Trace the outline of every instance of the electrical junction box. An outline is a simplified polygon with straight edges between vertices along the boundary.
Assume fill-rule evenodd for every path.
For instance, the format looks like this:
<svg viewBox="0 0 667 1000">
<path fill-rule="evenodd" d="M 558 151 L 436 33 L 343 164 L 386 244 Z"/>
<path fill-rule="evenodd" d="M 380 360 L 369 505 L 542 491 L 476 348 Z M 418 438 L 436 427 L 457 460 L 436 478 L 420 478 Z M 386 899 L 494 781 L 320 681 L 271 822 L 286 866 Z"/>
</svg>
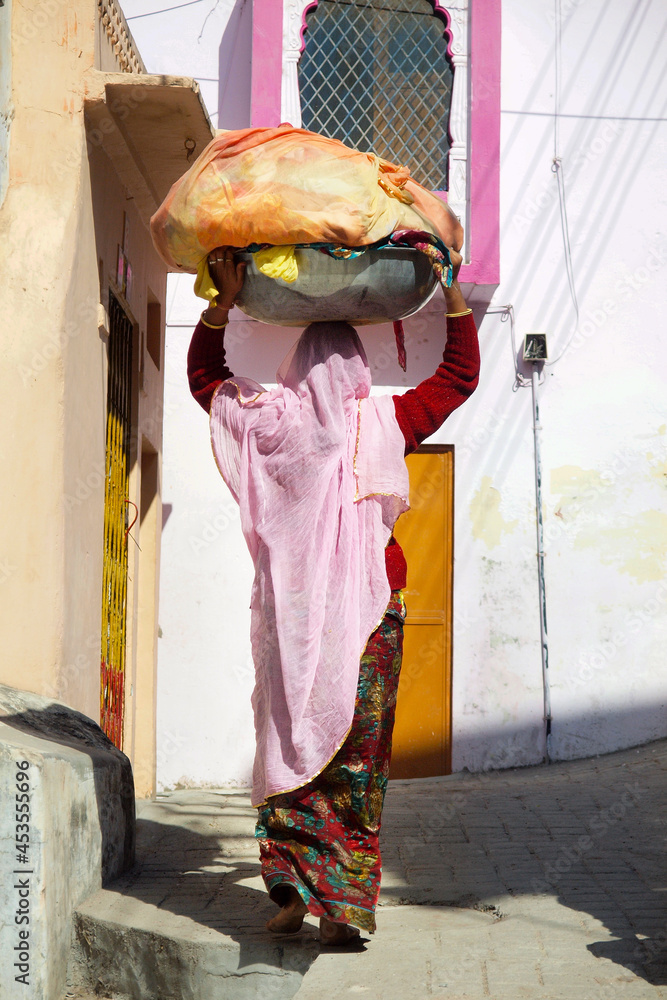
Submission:
<svg viewBox="0 0 667 1000">
<path fill-rule="evenodd" d="M 527 333 L 524 338 L 523 353 L 523 360 L 527 362 L 542 362 L 547 360 L 547 337 L 546 333 L 536 332 L 531 333 Z"/>
</svg>

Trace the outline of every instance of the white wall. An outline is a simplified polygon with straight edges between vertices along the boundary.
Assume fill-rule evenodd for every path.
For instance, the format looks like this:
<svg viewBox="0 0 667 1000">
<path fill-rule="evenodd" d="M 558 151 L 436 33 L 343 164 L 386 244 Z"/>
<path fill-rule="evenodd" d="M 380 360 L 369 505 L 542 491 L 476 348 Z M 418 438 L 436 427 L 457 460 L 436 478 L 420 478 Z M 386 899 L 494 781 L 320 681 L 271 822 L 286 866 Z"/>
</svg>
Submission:
<svg viewBox="0 0 667 1000">
<path fill-rule="evenodd" d="M 122 5 L 125 16 L 149 73 L 161 73 L 194 77 L 198 81 L 214 127 L 219 128 L 240 128 L 249 125 L 250 44 L 252 0 L 196 0 L 185 5 L 157 3 L 153 0 L 127 0 Z M 243 119 L 244 111 L 248 116 L 248 122 Z"/>
<path fill-rule="evenodd" d="M 667 682 L 662 657 L 667 591 L 661 586 L 667 558 L 665 364 L 664 321 L 667 242 L 664 184 L 666 90 L 658 64 L 667 24 L 664 4 L 590 1 L 563 3 L 560 139 L 575 281 L 581 312 L 580 330 L 559 362 L 549 367 L 540 395 L 543 442 L 547 598 L 553 709 L 553 755 L 564 758 L 597 753 L 664 735 Z M 480 620 L 458 637 L 455 668 L 454 767 L 480 767 L 496 750 L 480 736 L 485 730 L 500 738 L 500 755 L 524 763 L 540 752 L 530 736 L 539 720 L 539 664 L 527 389 L 511 398 L 507 332 L 490 316 L 481 329 L 485 372 L 480 390 L 461 418 L 482 421 L 491 413 L 508 414 L 507 421 L 472 461 L 458 463 L 457 602 L 468 601 Z M 493 303 L 514 303 L 519 335 L 535 329 L 548 332 L 552 359 L 563 351 L 575 323 L 565 270 L 554 156 L 554 27 L 552 3 L 512 0 L 503 4 L 502 166 L 501 171 L 501 283 Z M 490 478 L 499 508 L 486 524 L 503 519 L 500 537 L 471 538 L 471 506 L 485 476 Z"/>
<path fill-rule="evenodd" d="M 664 323 L 667 252 L 665 93 L 658 57 L 665 43 L 667 9 L 649 0 L 563 0 L 560 139 L 574 277 L 581 315 L 580 329 L 558 362 L 547 368 L 540 394 L 542 431 L 547 603 L 553 712 L 552 755 L 561 758 L 599 753 L 666 735 L 664 660 L 666 586 L 662 584 L 667 559 L 665 361 Z M 530 389 L 513 390 L 514 371 L 508 324 L 490 312 L 480 326 L 483 366 L 479 390 L 435 437 L 456 445 L 456 475 L 453 769 L 532 764 L 544 756 L 535 544 L 535 510 Z M 171 283 L 168 339 L 163 498 L 174 506 L 163 535 L 158 714 L 158 784 L 247 781 L 253 748 L 250 696 L 252 680 L 248 638 L 251 569 L 233 506 L 210 455 L 206 417 L 188 395 L 184 360 L 191 328 L 202 305 L 190 295 L 190 278 L 180 277 Z M 552 359 L 560 355 L 576 325 L 565 269 L 554 155 L 554 21 L 552 0 L 504 0 L 503 15 L 501 214 L 501 282 L 492 306 L 513 303 L 519 340 L 527 331 L 546 331 Z M 205 14 L 192 7 L 157 26 L 158 17 L 129 21 L 150 71 L 213 75 L 221 32 L 233 5 L 219 3 L 200 42 L 195 41 Z M 296 331 L 257 338 L 243 321 L 230 323 L 228 356 L 232 367 L 267 382 Z M 410 322 L 409 377 L 413 382 L 431 372 L 442 349 L 442 322 L 433 311 Z M 379 382 L 408 385 L 393 360 L 388 330 L 361 332 Z M 211 108 L 219 103 L 214 89 L 206 93 Z M 138 3 L 126 3 L 128 17 L 140 10 Z"/>
</svg>

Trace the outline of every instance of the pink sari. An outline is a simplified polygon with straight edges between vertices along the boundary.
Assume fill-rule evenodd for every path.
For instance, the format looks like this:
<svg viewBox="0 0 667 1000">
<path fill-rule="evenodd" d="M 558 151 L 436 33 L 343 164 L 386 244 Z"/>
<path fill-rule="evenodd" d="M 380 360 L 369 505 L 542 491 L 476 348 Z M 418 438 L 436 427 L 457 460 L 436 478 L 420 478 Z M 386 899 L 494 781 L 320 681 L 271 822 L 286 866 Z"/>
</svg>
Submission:
<svg viewBox="0 0 667 1000">
<path fill-rule="evenodd" d="M 253 699 L 257 748 L 253 774 L 253 803 L 301 787 L 322 771 L 343 743 L 352 723 L 361 655 L 369 637 L 381 621 L 390 596 L 383 552 L 397 517 L 408 508 L 409 483 L 404 458 L 404 442 L 390 396 L 370 398 L 371 373 L 360 340 L 348 323 L 310 324 L 278 371 L 279 386 L 269 391 L 246 379 L 231 379 L 221 384 L 212 401 L 210 418 L 212 447 L 220 472 L 240 506 L 242 529 L 256 569 L 251 598 L 251 635 L 256 681 Z"/>
</svg>

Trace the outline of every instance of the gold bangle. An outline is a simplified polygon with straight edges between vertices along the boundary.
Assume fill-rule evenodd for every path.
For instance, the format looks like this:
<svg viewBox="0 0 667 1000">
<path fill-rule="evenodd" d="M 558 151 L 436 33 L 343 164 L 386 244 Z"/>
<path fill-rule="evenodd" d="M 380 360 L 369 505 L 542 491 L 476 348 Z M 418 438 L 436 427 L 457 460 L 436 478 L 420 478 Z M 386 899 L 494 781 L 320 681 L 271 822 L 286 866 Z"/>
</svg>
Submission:
<svg viewBox="0 0 667 1000">
<path fill-rule="evenodd" d="M 224 324 L 219 325 L 215 325 L 208 322 L 204 319 L 203 311 L 199 320 L 208 328 L 216 330 L 224 329 L 228 324 L 228 320 L 223 323 Z"/>
<path fill-rule="evenodd" d="M 448 318 L 456 318 L 465 316 L 470 314 L 474 311 L 470 308 L 469 308 L 464 311 L 453 313 L 447 313 L 444 315 Z"/>
</svg>

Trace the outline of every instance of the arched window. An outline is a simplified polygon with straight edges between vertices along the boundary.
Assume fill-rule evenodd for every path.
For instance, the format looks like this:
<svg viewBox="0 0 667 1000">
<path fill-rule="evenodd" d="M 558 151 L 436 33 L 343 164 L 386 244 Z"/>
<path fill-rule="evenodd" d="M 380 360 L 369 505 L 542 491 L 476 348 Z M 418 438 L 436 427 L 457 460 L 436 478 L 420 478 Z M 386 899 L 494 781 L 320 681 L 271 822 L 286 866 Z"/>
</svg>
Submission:
<svg viewBox="0 0 667 1000">
<path fill-rule="evenodd" d="M 303 127 L 339 139 L 357 148 L 371 150 L 385 159 L 408 166 L 416 180 L 433 190 L 447 189 L 449 140 L 448 128 L 453 78 L 444 19 L 434 13 L 434 5 L 428 0 L 322 0 L 305 15 L 304 49 L 297 68 Z"/>
</svg>

